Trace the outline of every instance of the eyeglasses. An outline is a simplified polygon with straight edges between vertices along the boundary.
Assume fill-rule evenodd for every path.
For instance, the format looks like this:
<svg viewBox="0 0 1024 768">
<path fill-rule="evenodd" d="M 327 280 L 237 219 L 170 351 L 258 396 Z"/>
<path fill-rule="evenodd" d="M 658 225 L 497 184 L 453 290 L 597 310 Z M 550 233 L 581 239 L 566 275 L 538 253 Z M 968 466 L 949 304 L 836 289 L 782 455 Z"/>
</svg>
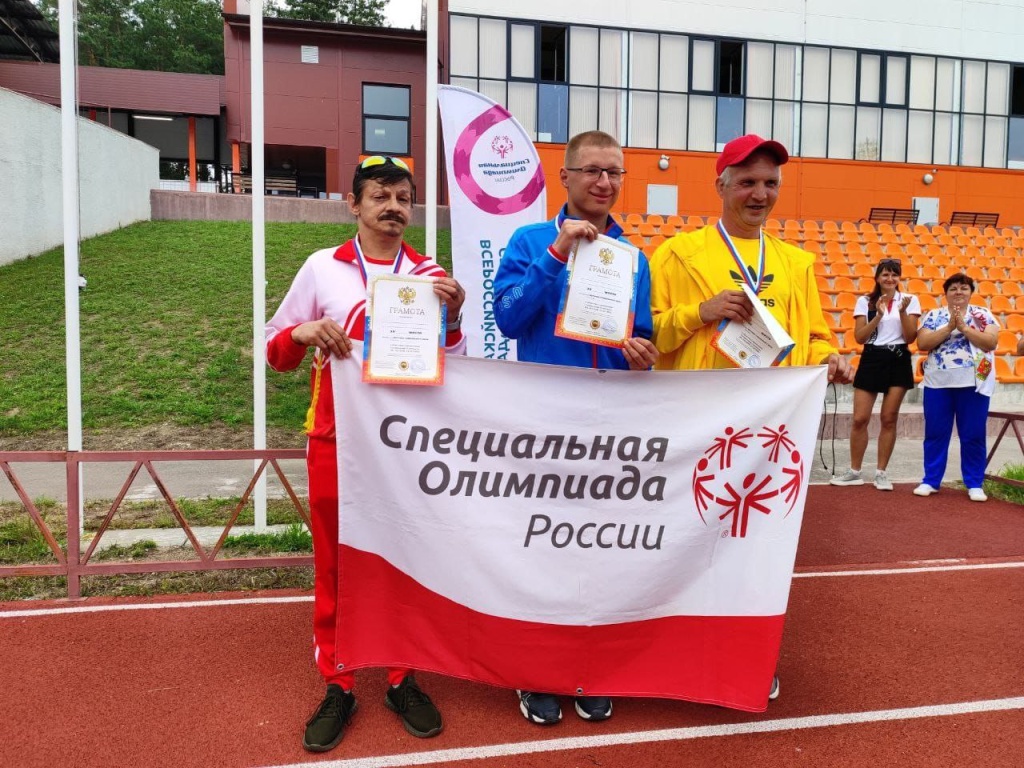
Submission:
<svg viewBox="0 0 1024 768">
<path fill-rule="evenodd" d="M 364 170 L 389 163 L 411 174 L 412 172 L 407 163 L 400 158 L 396 157 L 381 155 L 374 155 L 365 158 L 358 166 L 359 170 Z"/>
<path fill-rule="evenodd" d="M 593 182 L 599 180 L 602 174 L 606 173 L 610 182 L 615 183 L 620 183 L 627 170 L 617 167 L 604 168 L 589 165 L 582 167 L 567 167 L 566 170 L 581 173 L 587 181 Z"/>
</svg>

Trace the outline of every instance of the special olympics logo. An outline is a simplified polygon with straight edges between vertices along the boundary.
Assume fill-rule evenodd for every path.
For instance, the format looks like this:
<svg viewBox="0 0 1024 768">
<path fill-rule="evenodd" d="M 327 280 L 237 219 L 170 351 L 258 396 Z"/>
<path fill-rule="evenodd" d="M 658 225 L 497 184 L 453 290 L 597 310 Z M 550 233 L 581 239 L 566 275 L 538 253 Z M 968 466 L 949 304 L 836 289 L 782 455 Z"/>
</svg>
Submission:
<svg viewBox="0 0 1024 768">
<path fill-rule="evenodd" d="M 805 474 L 804 462 L 784 424 L 776 429 L 765 425 L 756 435 L 750 428 L 727 427 L 722 436 L 716 438 L 698 461 L 693 473 L 692 486 L 694 501 L 703 523 L 709 524 L 704 512 L 716 513 L 719 520 L 730 520 L 729 537 L 746 538 L 751 512 L 758 512 L 767 516 L 777 512 L 786 518 L 796 505 Z M 752 458 L 761 469 L 745 474 L 735 466 L 741 463 L 749 465 Z M 738 461 L 741 454 L 746 461 Z"/>
<path fill-rule="evenodd" d="M 492 151 L 499 155 L 503 159 L 514 147 L 513 143 L 508 135 L 503 135 L 501 136 L 495 136 L 491 144 Z"/>
<path fill-rule="evenodd" d="M 489 132 L 493 127 L 514 117 L 501 105 L 493 105 L 469 123 L 457 139 L 453 152 L 452 172 L 459 187 L 469 200 L 483 212 L 496 215 L 509 215 L 528 209 L 545 190 L 545 181 L 542 169 L 538 163 L 532 163 L 535 167 L 530 178 L 521 190 L 506 197 L 495 196 L 483 189 L 473 175 L 472 153 L 474 148 Z M 506 135 L 491 140 L 492 151 L 498 138 L 507 140 Z M 508 140 L 506 154 L 513 149 L 512 142 Z"/>
<path fill-rule="evenodd" d="M 410 286 L 403 286 L 398 291 L 398 297 L 403 305 L 408 305 L 412 304 L 416 296 L 416 292 L 414 288 Z"/>
</svg>

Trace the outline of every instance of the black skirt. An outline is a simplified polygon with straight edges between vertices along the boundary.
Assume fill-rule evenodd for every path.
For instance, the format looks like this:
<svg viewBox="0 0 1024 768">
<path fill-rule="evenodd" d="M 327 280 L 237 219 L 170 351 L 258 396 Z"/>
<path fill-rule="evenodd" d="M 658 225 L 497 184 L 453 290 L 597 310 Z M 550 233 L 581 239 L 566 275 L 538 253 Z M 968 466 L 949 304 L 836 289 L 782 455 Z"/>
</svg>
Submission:
<svg viewBox="0 0 1024 768">
<path fill-rule="evenodd" d="M 881 345 L 865 344 L 853 384 L 854 388 L 883 394 L 893 387 L 912 389 L 914 385 L 911 356 L 907 344 Z"/>
</svg>

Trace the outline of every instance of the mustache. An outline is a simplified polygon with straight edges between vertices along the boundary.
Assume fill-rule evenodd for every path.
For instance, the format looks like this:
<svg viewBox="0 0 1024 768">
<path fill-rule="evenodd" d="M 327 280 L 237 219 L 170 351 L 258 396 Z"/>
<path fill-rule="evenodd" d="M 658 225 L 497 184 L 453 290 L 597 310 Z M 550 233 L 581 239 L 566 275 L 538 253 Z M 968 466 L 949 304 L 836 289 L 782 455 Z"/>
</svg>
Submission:
<svg viewBox="0 0 1024 768">
<path fill-rule="evenodd" d="M 385 213 L 378 217 L 378 221 L 394 221 L 398 223 L 405 224 L 405 219 L 401 214 L 395 213 Z"/>
</svg>

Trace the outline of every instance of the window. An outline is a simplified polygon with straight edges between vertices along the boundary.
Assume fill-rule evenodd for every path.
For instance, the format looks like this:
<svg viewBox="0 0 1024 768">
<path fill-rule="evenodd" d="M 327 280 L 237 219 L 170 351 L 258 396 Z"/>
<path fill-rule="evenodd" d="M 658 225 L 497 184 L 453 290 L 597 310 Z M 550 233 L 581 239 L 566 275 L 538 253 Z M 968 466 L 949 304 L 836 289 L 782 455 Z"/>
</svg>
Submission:
<svg viewBox="0 0 1024 768">
<path fill-rule="evenodd" d="M 560 26 L 549 26 L 543 25 L 539 27 L 540 45 L 540 81 L 567 83 L 566 60 L 566 48 L 567 28 Z"/>
<path fill-rule="evenodd" d="M 719 41 L 718 70 L 718 93 L 739 96 L 743 95 L 743 65 L 744 43 L 737 42 Z"/>
<path fill-rule="evenodd" d="M 405 156 L 410 154 L 410 86 L 364 84 L 362 101 L 363 115 L 363 152 L 367 154 L 379 153 Z"/>
<path fill-rule="evenodd" d="M 744 92 L 744 53 L 745 43 L 734 41 L 696 39 L 692 41 L 691 91 L 720 94 L 730 96 L 742 96 Z"/>
</svg>

